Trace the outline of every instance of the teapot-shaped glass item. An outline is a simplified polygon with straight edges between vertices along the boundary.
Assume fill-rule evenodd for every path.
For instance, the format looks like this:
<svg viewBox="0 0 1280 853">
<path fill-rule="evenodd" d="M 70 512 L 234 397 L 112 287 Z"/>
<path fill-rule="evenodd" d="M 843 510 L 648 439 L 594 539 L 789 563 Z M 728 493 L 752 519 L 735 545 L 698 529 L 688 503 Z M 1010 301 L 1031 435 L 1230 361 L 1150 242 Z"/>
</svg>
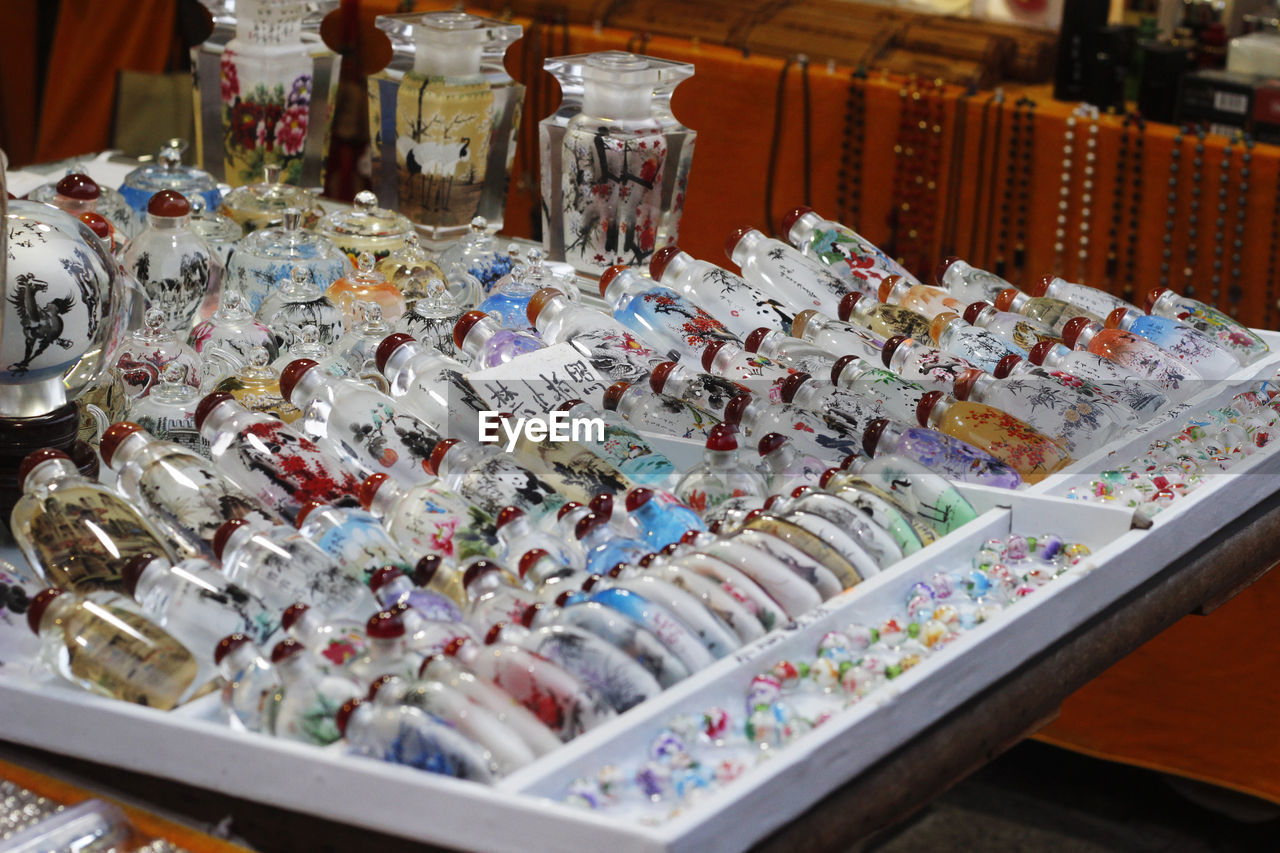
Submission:
<svg viewBox="0 0 1280 853">
<path fill-rule="evenodd" d="M 558 285 L 570 300 L 577 296 L 576 290 L 571 281 L 567 286 L 544 266 L 541 249 L 531 248 L 526 254 L 527 263 L 518 266 L 510 273 L 494 283 L 477 309 L 496 317 L 505 329 L 528 329 L 532 325 L 528 319 L 528 305 L 533 294 L 544 287 Z"/>
<path fill-rule="evenodd" d="M 120 194 L 131 208 L 138 223 L 143 223 L 149 200 L 155 193 L 166 189 L 176 191 L 188 199 L 197 195 L 202 196 L 210 209 L 217 209 L 222 201 L 222 194 L 214 177 L 207 172 L 182 164 L 183 155 L 188 146 L 187 141 L 180 139 L 172 139 L 159 149 L 152 162 L 140 166 L 126 175 L 120 188 Z"/>
<path fill-rule="evenodd" d="M 267 228 L 277 228 L 284 225 L 288 210 L 299 210 L 301 227 L 310 229 L 315 227 L 324 213 L 314 195 L 305 189 L 281 182 L 281 172 L 277 165 L 267 165 L 262 170 L 262 180 L 235 187 L 223 198 L 219 212 L 240 227 L 243 236 Z"/>
<path fill-rule="evenodd" d="M 1001 358 L 1010 353 L 1026 358 L 1027 350 L 1003 339 L 985 329 L 971 325 L 958 315 L 948 310 L 934 316 L 930 329 L 932 340 L 942 351 L 957 355 L 988 372 L 993 372 Z"/>
<path fill-rule="evenodd" d="M 423 248 L 416 231 L 412 231 L 385 255 L 376 261 L 375 269 L 400 290 L 405 295 L 406 301 L 411 302 L 422 297 L 421 288 L 424 282 L 433 279 L 445 280 L 445 274 L 435 255 Z"/>
<path fill-rule="evenodd" d="M 869 296 L 855 290 L 842 298 L 838 307 L 838 316 L 840 320 L 865 328 L 884 338 L 900 335 L 918 338 L 928 338 L 930 320 L 912 309 L 901 306 L 878 302 L 874 295 Z"/>
<path fill-rule="evenodd" d="M 463 438 L 473 441 L 479 441 L 479 412 L 489 411 L 489 406 L 475 391 L 463 376 L 469 369 L 460 362 L 441 353 L 403 333 L 397 333 L 386 337 L 375 353 L 376 366 L 389 383 L 391 395 L 439 434 Z"/>
<path fill-rule="evenodd" d="M 192 348 L 181 342 L 165 324 L 165 313 L 156 307 L 146 311 L 144 327 L 131 333 L 118 350 L 114 367 L 120 372 L 129 396 L 134 399 L 149 394 L 157 382 L 164 367 L 172 362 L 183 369 L 184 381 L 196 387 L 203 367 L 200 357 Z"/>
<path fill-rule="evenodd" d="M 834 316 L 837 312 L 840 301 L 849 291 L 848 285 L 832 273 L 822 263 L 807 258 L 798 250 L 751 227 L 742 227 L 732 233 L 725 245 L 725 255 L 741 269 L 743 278 L 764 291 L 775 295 L 796 310 L 815 309 Z"/>
<path fill-rule="evenodd" d="M 655 252 L 649 266 L 652 281 L 676 292 L 695 305 L 704 307 L 736 335 L 746 336 L 759 327 L 791 329 L 795 315 L 795 309 L 762 290 L 742 277 L 707 261 L 696 259 L 675 245 L 670 245 Z"/>
<path fill-rule="evenodd" d="M 171 362 L 162 369 L 160 382 L 146 396 L 133 399 L 128 408 L 128 417 L 159 439 L 175 442 L 207 458 L 209 454 L 209 446 L 195 426 L 194 413 L 201 395 L 197 389 L 186 383 L 185 367 L 177 362 Z"/>
<path fill-rule="evenodd" d="M 747 351 L 762 355 L 786 368 L 815 375 L 829 375 L 838 358 L 823 347 L 789 336 L 784 330 L 761 327 L 752 331 L 744 340 L 743 345 Z"/>
<path fill-rule="evenodd" d="M 278 520 L 253 497 L 220 474 L 209 460 L 176 443 L 149 434 L 137 423 L 122 421 L 110 426 L 104 434 L 101 446 L 102 461 L 117 474 L 117 489 L 137 506 L 145 509 L 158 526 L 174 535 L 203 544 L 207 556 L 212 556 L 211 544 L 217 529 L 226 521 L 237 518 L 273 523 Z"/>
<path fill-rule="evenodd" d="M 681 125 L 670 111 L 670 99 L 676 85 L 693 74 L 693 65 L 615 51 L 547 59 L 543 67 L 561 82 L 563 98 L 560 110 L 540 122 L 544 243 L 552 259 L 565 261 L 582 271 L 597 272 L 613 264 L 638 265 L 647 263 L 655 250 L 675 241 L 684 203 L 696 132 Z"/>
<path fill-rule="evenodd" d="M 386 380 L 376 368 L 376 350 L 393 329 L 382 319 L 382 308 L 375 302 L 358 302 L 356 308 L 361 321 L 349 328 L 333 352 L 332 359 L 341 363 L 345 373 L 385 393 L 388 389 Z"/>
<path fill-rule="evenodd" d="M 1044 276 L 1034 284 L 1030 290 L 1030 294 L 1035 297 L 1050 297 L 1070 303 L 1096 317 L 1103 318 L 1118 308 L 1126 308 L 1141 313 L 1136 306 L 1118 297 L 1097 288 L 1083 284 L 1069 282 L 1059 277 Z"/>
<path fill-rule="evenodd" d="M 824 219 L 810 208 L 802 206 L 794 209 L 785 216 L 782 222 L 782 235 L 806 257 L 820 262 L 845 283 L 846 288 L 874 299 L 881 283 L 887 276 L 895 276 L 912 283 L 919 283 L 908 271 L 868 240 L 839 222 Z"/>
<path fill-rule="evenodd" d="M 1129 309 L 1117 309 L 1107 316 L 1105 326 L 1110 329 L 1120 329 L 1142 337 L 1156 344 L 1185 363 L 1191 365 L 1204 378 L 1214 380 L 1225 378 L 1238 370 L 1241 365 L 1235 354 L 1225 347 L 1219 345 L 1215 338 L 1175 319 L 1154 315 L 1145 315 Z"/>
<path fill-rule="evenodd" d="M 381 472 L 370 475 L 358 491 L 361 504 L 380 520 L 403 551 L 413 555 L 432 555 L 460 561 L 477 557 L 492 558 L 496 555 L 497 544 L 494 517 L 447 488 L 437 480 L 421 482 L 404 489 Z"/>
<path fill-rule="evenodd" d="M 195 658 L 178 640 L 145 618 L 128 609 L 98 602 L 61 589 L 47 589 L 36 595 L 27 613 L 28 623 L 41 640 L 41 660 L 54 672 L 91 692 L 163 710 L 170 710 L 186 697 L 195 683 L 199 667 Z"/>
<path fill-rule="evenodd" d="M 878 295 L 880 302 L 893 305 L 899 305 L 914 311 L 931 320 L 939 314 L 946 311 L 962 314 L 968 304 L 943 289 L 922 284 L 911 284 L 908 280 L 896 279 L 887 279 L 881 282 Z"/>
<path fill-rule="evenodd" d="M 763 500 L 768 493 L 768 486 L 762 475 L 739 458 L 739 446 L 735 427 L 722 424 L 713 427 L 707 441 L 703 459 L 700 464 L 684 474 L 675 489 L 675 495 L 685 504 L 699 513 L 704 513 L 728 499 L 742 497 L 754 497 Z"/>
<path fill-rule="evenodd" d="M 197 195 L 188 199 L 190 206 L 190 226 L 193 231 L 204 239 L 225 270 L 226 265 L 244 234 L 242 227 L 228 217 L 208 206 L 203 196 Z"/>
<path fill-rule="evenodd" d="M 116 232 L 118 241 L 125 242 L 137 233 L 141 226 L 139 219 L 118 191 L 100 185 L 79 167 L 74 167 L 58 181 L 42 185 L 25 195 L 28 200 L 51 204 L 78 218 L 86 212 L 96 213 L 107 220 L 112 231 Z"/>
<path fill-rule="evenodd" d="M 616 412 L 633 427 L 654 433 L 705 442 L 711 428 L 720 419 L 679 399 L 654 393 L 647 384 L 632 384 L 621 382 L 610 386 L 603 395 L 602 406 L 603 410 Z"/>
<path fill-rule="evenodd" d="M 1007 343 L 1027 351 L 1042 340 L 1061 342 L 1061 338 L 1046 325 L 1020 314 L 1003 311 L 984 301 L 979 301 L 968 305 L 963 315 L 965 322 L 988 331 Z"/>
<path fill-rule="evenodd" d="M 346 253 L 349 259 L 358 265 L 360 256 L 366 252 L 372 255 L 376 262 L 381 262 L 404 245 L 406 238 L 415 234 L 412 221 L 393 210 L 379 207 L 377 196 L 368 190 L 356 193 L 351 210 L 340 209 L 326 215 L 315 225 L 315 230 L 327 237 Z"/>
<path fill-rule="evenodd" d="M 214 388 L 214 392 L 227 392 L 238 402 L 251 411 L 271 414 L 286 423 L 291 423 L 302 417 L 302 410 L 288 401 L 281 393 L 279 377 L 270 369 L 269 357 L 266 348 L 258 347 L 251 351 L 249 363 L 234 374 L 222 381 Z"/>
<path fill-rule="evenodd" d="M 318 362 L 331 375 L 341 377 L 351 376 L 352 372 L 345 362 L 339 360 L 333 355 L 332 348 L 320 343 L 318 328 L 313 324 L 304 324 L 301 328 L 298 336 L 291 345 L 281 350 L 280 354 L 271 365 L 271 370 L 277 373 L 294 360 L 305 358 Z"/>
<path fill-rule="evenodd" d="M 454 342 L 460 357 L 471 364 L 473 368 L 482 369 L 506 363 L 517 357 L 543 348 L 544 344 L 535 333 L 503 328 L 494 317 L 478 310 L 465 312 L 454 327 Z"/>
<path fill-rule="evenodd" d="M 324 236 L 301 229 L 300 212 L 295 208 L 284 210 L 283 225 L 256 231 L 243 239 L 228 265 L 225 279 L 243 294 L 250 310 L 260 313 L 260 306 L 284 281 L 289 281 L 294 270 L 300 267 L 306 274 L 306 280 L 323 291 L 354 269 L 345 253 Z"/>
<path fill-rule="evenodd" d="M 218 392 L 205 397 L 197 407 L 196 424 L 210 444 L 214 462 L 220 471 L 238 485 L 253 494 L 270 510 L 292 520 L 301 506 L 309 501 L 350 505 L 362 479 L 360 471 L 333 451 L 322 447 L 277 418 L 245 409 L 230 393 Z"/>
<path fill-rule="evenodd" d="M 357 305 L 361 302 L 373 303 L 379 306 L 383 317 L 399 317 L 406 312 L 406 301 L 400 290 L 374 269 L 374 259 L 372 254 L 365 252 L 359 256 L 357 270 L 341 278 L 327 288 L 325 295 L 343 311 L 345 328 L 350 329 L 361 320 Z"/>
<path fill-rule="evenodd" d="M 934 284 L 966 304 L 978 301 L 994 302 L 1000 293 L 1009 289 L 1014 289 L 1012 284 L 991 272 L 978 268 L 955 256 L 950 256 L 939 263 L 934 272 Z M 1015 309 L 1000 307 L 1002 311 Z"/>
<path fill-rule="evenodd" d="M 375 25 L 390 36 L 394 50 L 390 66 L 368 77 L 373 184 L 379 196 L 413 220 L 432 243 L 443 243 L 461 236 L 474 216 L 484 216 L 493 232 L 502 229 L 506 194 L 525 89 L 504 71 L 506 49 L 521 37 L 522 27 L 455 11 L 378 15 Z"/>
<path fill-rule="evenodd" d="M 1011 288 L 1002 291 L 994 298 L 994 305 L 999 311 L 1019 314 L 1048 328 L 1052 334 L 1060 336 L 1067 321 L 1073 318 L 1082 316 L 1097 322 L 1102 322 L 1103 318 L 1062 300 L 1043 296 L 1031 296 Z"/>
<path fill-rule="evenodd" d="M 921 426 L 932 428 L 977 447 L 1014 468 L 1027 484 L 1033 484 L 1074 461 L 1062 445 L 1019 419 L 999 409 L 985 404 L 949 399 L 942 392 L 930 391 L 921 398 L 918 410 L 918 420 Z"/>
<path fill-rule="evenodd" d="M 515 259 L 498 239 L 487 232 L 492 229 L 485 217 L 476 217 L 471 220 L 468 232 L 441 252 L 438 258 L 439 266 L 443 269 L 457 265 L 469 276 L 478 281 L 483 293 L 487 294 L 498 281 L 512 272 L 517 264 Z"/>
<path fill-rule="evenodd" d="M 220 296 L 219 305 L 210 318 L 197 324 L 191 331 L 187 341 L 202 358 L 207 358 L 211 351 L 220 350 L 228 353 L 243 363 L 247 362 L 250 351 L 259 346 L 266 348 L 272 360 L 278 356 L 278 348 L 274 337 L 267 326 L 256 321 L 253 314 L 248 310 L 240 293 L 232 287 L 225 287 Z"/>
<path fill-rule="evenodd" d="M 1072 350 L 1063 345 L 1044 342 L 1032 348 L 1029 354 L 1029 363 L 1051 371 L 1063 373 L 1098 385 L 1106 392 L 1138 414 L 1152 415 L 1169 404 L 1169 398 L 1157 384 L 1111 360 L 1086 350 Z"/>
<path fill-rule="evenodd" d="M 406 334 L 437 350 L 444 355 L 453 358 L 458 354 L 453 341 L 453 330 L 461 317 L 470 307 L 470 303 L 460 306 L 443 278 L 433 278 L 421 285 L 414 279 L 415 288 L 421 295 L 413 304 L 394 324 L 395 331 Z"/>
<path fill-rule="evenodd" d="M 600 294 L 616 320 L 662 354 L 672 357 L 683 355 L 697 361 L 708 344 L 713 341 L 739 342 L 737 337 L 716 318 L 681 294 L 642 276 L 637 270 L 615 265 L 604 272 L 599 279 Z"/>
<path fill-rule="evenodd" d="M 1210 305 L 1165 288 L 1157 288 L 1148 294 L 1145 304 L 1147 313 L 1179 321 L 1213 338 L 1218 346 L 1231 352 L 1241 364 L 1249 364 L 1269 353 L 1269 346 L 1249 328 Z"/>
<path fill-rule="evenodd" d="M 271 331 L 281 349 L 292 346 L 300 339 L 301 329 L 307 325 L 315 326 L 320 344 L 334 345 L 342 336 L 346 327 L 344 312 L 324 293 L 322 288 L 309 279 L 307 267 L 298 265 L 289 270 L 288 281 L 264 299 L 256 315 L 259 321 Z"/>
<path fill-rule="evenodd" d="M 825 348 L 837 357 L 852 353 L 872 363 L 882 358 L 885 340 L 875 333 L 859 326 L 843 321 L 814 310 L 804 310 L 796 314 L 790 330 L 792 336 Z"/>
<path fill-rule="evenodd" d="M 966 442 L 934 430 L 919 427 L 897 419 L 878 419 L 869 425 L 863 437 L 864 449 L 869 457 L 876 458 L 878 454 L 893 454 L 911 459 L 951 480 L 1007 488 L 1017 488 L 1023 481 L 1018 472 L 998 459 Z"/>
<path fill-rule="evenodd" d="M 1202 377 L 1194 367 L 1145 338 L 1120 329 L 1108 328 L 1082 317 L 1070 320 L 1064 328 L 1064 346 L 1074 350 L 1085 350 L 1112 361 L 1144 378 L 1152 381 L 1173 400 L 1183 401 L 1203 389 Z"/>
<path fill-rule="evenodd" d="M 165 326 L 176 332 L 185 333 L 191 329 L 193 319 L 208 290 L 217 286 L 223 271 L 207 243 L 190 228 L 190 206 L 186 198 L 172 190 L 160 190 L 148 202 L 145 227 L 130 243 L 122 259 L 123 264 L 142 286 L 148 297 L 148 304 L 165 312 Z"/>
<path fill-rule="evenodd" d="M 147 552 L 174 558 L 167 539 L 132 503 L 106 487 L 83 476 L 65 453 L 45 448 L 30 453 L 19 468 L 19 483 L 23 493 L 12 513 L 10 525 L 17 546 L 42 581 L 66 589 L 87 592 L 97 590 L 120 591 L 122 567 L 134 556 Z M 181 557 L 198 555 L 193 547 Z"/>
<path fill-rule="evenodd" d="M 318 363 L 302 358 L 286 366 L 280 375 L 280 387 L 284 396 L 305 413 L 303 425 L 310 435 L 326 438 L 371 471 L 387 471 L 400 482 L 409 484 L 433 479 L 426 469 L 431 452 L 440 437 L 428 424 L 398 405 L 396 401 L 360 381 L 329 376 Z"/>
<path fill-rule="evenodd" d="M 123 329 L 123 289 L 119 264 L 87 224 L 62 211 L 40 202 L 7 201 L 0 209 L 5 228 L 0 245 L 4 293 L 0 311 L 0 417 L 28 418 L 54 412 L 95 382 L 108 366 L 108 357 Z"/>
<path fill-rule="evenodd" d="M 886 341 L 882 354 L 882 363 L 890 370 L 907 381 L 918 383 L 928 388 L 949 391 L 960 373 L 973 365 L 963 357 L 944 352 L 929 345 L 903 336 L 894 336 Z"/>
</svg>

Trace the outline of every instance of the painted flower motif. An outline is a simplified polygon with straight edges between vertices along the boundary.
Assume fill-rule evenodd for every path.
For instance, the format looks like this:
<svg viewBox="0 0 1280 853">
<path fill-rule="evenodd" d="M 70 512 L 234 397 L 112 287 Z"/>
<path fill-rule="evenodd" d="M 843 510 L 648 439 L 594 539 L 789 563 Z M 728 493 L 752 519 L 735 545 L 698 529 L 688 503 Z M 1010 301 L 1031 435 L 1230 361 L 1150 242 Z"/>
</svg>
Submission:
<svg viewBox="0 0 1280 853">
<path fill-rule="evenodd" d="M 300 154 L 304 148 L 309 119 L 307 105 L 293 105 L 285 109 L 274 129 L 274 138 L 279 143 L 281 154 L 292 155 Z"/>
<path fill-rule="evenodd" d="M 221 97 L 224 104 L 231 104 L 240 93 L 240 86 L 238 76 L 238 71 L 229 53 L 224 53 L 221 60 L 220 67 Z"/>
<path fill-rule="evenodd" d="M 297 106 L 308 107 L 311 97 L 311 87 L 312 79 L 310 75 L 302 75 L 295 79 L 286 100 L 286 106 L 292 107 Z"/>
<path fill-rule="evenodd" d="M 260 122 L 259 111 L 256 105 L 251 102 L 242 101 L 235 104 L 230 111 L 230 132 L 237 145 L 247 148 L 255 147 L 257 140 L 258 128 Z"/>
</svg>

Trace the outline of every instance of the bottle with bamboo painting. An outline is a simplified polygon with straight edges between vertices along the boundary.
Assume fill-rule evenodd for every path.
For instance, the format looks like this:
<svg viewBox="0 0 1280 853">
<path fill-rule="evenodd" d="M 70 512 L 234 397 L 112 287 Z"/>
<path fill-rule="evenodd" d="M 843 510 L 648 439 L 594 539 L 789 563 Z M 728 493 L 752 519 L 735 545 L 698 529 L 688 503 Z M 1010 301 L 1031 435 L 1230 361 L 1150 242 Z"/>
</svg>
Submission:
<svg viewBox="0 0 1280 853">
<path fill-rule="evenodd" d="M 1010 288 L 1000 292 L 992 302 L 999 311 L 1019 314 L 1037 322 L 1048 328 L 1052 334 L 1060 336 L 1067 321 L 1076 317 L 1085 317 L 1092 321 L 1102 322 L 1103 318 L 1073 304 L 1056 298 L 1041 296 L 1030 296 L 1015 289 Z"/>
<path fill-rule="evenodd" d="M 891 275 L 912 283 L 918 283 L 913 275 L 871 242 L 838 221 L 824 219 L 810 208 L 801 206 L 788 213 L 782 221 L 782 235 L 805 256 L 820 262 L 845 283 L 846 287 L 874 299 L 883 280 Z"/>
<path fill-rule="evenodd" d="M 1154 382 L 1172 399 L 1182 402 L 1202 389 L 1201 377 L 1196 369 L 1151 341 L 1122 329 L 1109 328 L 1081 317 L 1072 319 L 1064 326 L 1063 340 L 1066 347 L 1076 350 L 1085 350 L 1112 361 L 1144 378 Z"/>
<path fill-rule="evenodd" d="M 976 267 L 954 256 L 950 256 L 939 263 L 934 272 L 934 284 L 964 302 L 983 301 L 993 302 L 1000 292 L 1014 288 L 1012 284 L 991 272 Z"/>
<path fill-rule="evenodd" d="M 890 277 L 881 282 L 878 295 L 880 302 L 905 307 L 925 316 L 931 320 L 939 314 L 946 311 L 962 314 L 967 303 L 940 288 L 921 284 L 911 284 L 908 280 L 898 279 Z"/>
<path fill-rule="evenodd" d="M 489 408 L 464 377 L 468 366 L 403 333 L 395 333 L 384 339 L 375 352 L 375 364 L 388 382 L 390 395 L 402 406 L 437 433 L 474 441 L 479 439 L 478 415 Z"/>
<path fill-rule="evenodd" d="M 736 335 L 745 336 L 759 327 L 790 329 L 797 310 L 728 270 L 704 260 L 696 259 L 675 245 L 669 245 L 655 252 L 649 266 L 652 280 L 711 312 Z"/>
<path fill-rule="evenodd" d="M 994 371 L 1001 358 L 1010 353 L 1023 357 L 1028 356 L 1026 350 L 984 329 L 971 325 L 955 313 L 947 311 L 937 314 L 933 319 L 930 330 L 933 342 L 943 351 L 959 356 L 988 372 Z"/>
<path fill-rule="evenodd" d="M 66 454 L 48 448 L 34 451 L 23 460 L 17 475 L 23 491 L 10 517 L 10 529 L 24 557 L 45 583 L 78 592 L 121 591 L 121 570 L 132 557 L 145 552 L 180 558 L 199 555 L 199 550 L 187 543 L 183 553 L 175 554 L 168 538 L 145 518 L 131 503 L 104 486 L 85 478 Z"/>
<path fill-rule="evenodd" d="M 751 227 L 742 227 L 731 233 L 725 245 L 726 256 L 741 269 L 743 278 L 766 292 L 778 294 L 783 301 L 797 309 L 818 309 L 830 315 L 836 314 L 840 301 L 848 291 L 848 285 L 819 262 L 806 257 L 798 250 Z"/>
<path fill-rule="evenodd" d="M 544 224 L 544 243 L 552 259 L 566 261 L 581 271 L 598 272 L 613 264 L 638 265 L 647 263 L 655 250 L 675 241 L 684 203 L 696 132 L 681 125 L 671 112 L 670 99 L 676 85 L 693 74 L 693 65 L 616 51 L 552 58 L 543 67 L 561 82 L 564 102 L 556 113 L 540 122 Z"/>
<path fill-rule="evenodd" d="M 1147 313 L 1179 321 L 1213 338 L 1219 346 L 1231 352 L 1243 364 L 1252 363 L 1268 353 L 1270 348 L 1255 332 L 1212 306 L 1165 288 L 1157 288 L 1147 295 L 1145 305 Z"/>
<path fill-rule="evenodd" d="M 985 301 L 978 301 L 967 306 L 963 315 L 965 322 L 992 333 L 1008 344 L 1012 344 L 1028 352 L 1031 347 L 1043 340 L 1060 341 L 1060 336 L 1040 322 L 1016 313 L 1002 311 Z"/>
<path fill-rule="evenodd" d="M 1240 363 L 1233 352 L 1219 345 L 1215 338 L 1177 320 L 1157 315 L 1147 315 L 1128 309 L 1117 309 L 1108 315 L 1104 326 L 1109 329 L 1119 329 L 1144 338 L 1158 345 L 1164 350 L 1195 369 L 1202 377 L 1212 380 L 1223 379 L 1239 369 Z"/>
<path fill-rule="evenodd" d="M 1073 350 L 1061 344 L 1043 342 L 1030 349 L 1028 363 L 1045 369 L 1097 384 L 1107 393 L 1140 415 L 1152 415 L 1169 404 L 1170 398 L 1157 383 L 1111 360 L 1088 350 Z M 1016 375 L 1019 365 L 1012 365 L 1008 375 Z"/>
<path fill-rule="evenodd" d="M 921 398 L 917 413 L 919 424 L 966 442 L 988 453 L 1015 469 L 1026 483 L 1033 484 L 1074 461 L 1061 444 L 1014 416 L 988 405 L 949 398 L 940 391 L 930 391 Z"/>
<path fill-rule="evenodd" d="M 844 295 L 838 307 L 838 316 L 840 320 L 865 328 L 884 338 L 900 335 L 919 338 L 928 337 L 930 320 L 921 314 L 903 306 L 878 302 L 874 295 L 869 296 L 857 291 Z"/>
<path fill-rule="evenodd" d="M 472 218 L 482 215 L 493 232 L 502 228 L 506 191 L 525 88 L 506 74 L 502 62 L 508 47 L 521 37 L 522 27 L 455 11 L 378 15 L 375 25 L 390 36 L 394 50 L 390 66 L 368 77 L 369 114 L 374 187 L 379 197 L 414 221 L 432 243 L 445 243 L 464 235 Z"/>
<path fill-rule="evenodd" d="M 91 692 L 163 710 L 172 709 L 189 694 L 197 676 L 198 665 L 191 652 L 165 631 L 131 610 L 87 599 L 76 593 L 52 588 L 41 592 L 32 599 L 27 615 L 28 624 L 41 640 L 40 658 L 50 670 Z"/>
</svg>

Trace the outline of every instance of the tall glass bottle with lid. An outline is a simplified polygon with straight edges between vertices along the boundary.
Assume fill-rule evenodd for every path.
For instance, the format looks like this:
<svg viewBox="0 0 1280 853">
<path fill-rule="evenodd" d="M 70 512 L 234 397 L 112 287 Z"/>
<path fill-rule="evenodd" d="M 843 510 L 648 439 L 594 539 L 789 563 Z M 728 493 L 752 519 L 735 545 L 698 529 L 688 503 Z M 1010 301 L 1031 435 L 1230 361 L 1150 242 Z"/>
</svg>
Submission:
<svg viewBox="0 0 1280 853">
<path fill-rule="evenodd" d="M 494 231 L 502 227 L 508 177 L 515 150 L 515 136 L 525 90 L 506 73 L 502 61 L 509 46 L 521 37 L 522 27 L 454 11 L 377 16 L 376 25 L 390 36 L 394 51 L 390 66 L 368 78 L 374 188 L 379 197 L 417 223 L 428 240 L 442 243 L 462 236 L 475 215 L 483 216 Z"/>
<path fill-rule="evenodd" d="M 675 242 L 684 202 L 696 134 L 673 116 L 669 102 L 677 84 L 694 73 L 693 65 L 615 51 L 548 59 L 543 65 L 561 84 L 563 101 L 556 113 L 540 122 L 544 244 L 553 260 L 564 260 L 581 271 L 597 272 L 613 264 L 644 265 L 658 248 Z"/>
</svg>

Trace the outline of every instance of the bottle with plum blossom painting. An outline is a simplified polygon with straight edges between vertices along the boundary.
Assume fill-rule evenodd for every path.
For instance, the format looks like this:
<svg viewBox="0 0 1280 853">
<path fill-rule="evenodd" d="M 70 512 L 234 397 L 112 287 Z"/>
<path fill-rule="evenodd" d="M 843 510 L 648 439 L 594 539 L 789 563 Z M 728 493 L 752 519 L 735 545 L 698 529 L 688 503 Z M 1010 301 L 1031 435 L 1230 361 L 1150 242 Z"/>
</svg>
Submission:
<svg viewBox="0 0 1280 853">
<path fill-rule="evenodd" d="M 783 301 L 780 295 L 772 295 L 742 277 L 708 261 L 696 259 L 675 245 L 669 245 L 655 252 L 649 266 L 652 280 L 674 291 L 713 314 L 735 335 L 744 336 L 760 327 L 790 329 L 797 310 Z"/>
<path fill-rule="evenodd" d="M 810 208 L 802 206 L 794 209 L 785 216 L 782 222 L 782 235 L 804 255 L 823 264 L 844 281 L 848 290 L 856 291 L 874 299 L 881 283 L 886 277 L 893 276 L 914 284 L 919 282 L 904 268 L 871 242 L 846 226 L 836 221 L 824 219 Z"/>
<path fill-rule="evenodd" d="M 1179 321 L 1213 338 L 1219 346 L 1231 352 L 1243 364 L 1250 364 L 1269 353 L 1269 346 L 1252 330 L 1212 306 L 1165 288 L 1157 288 L 1147 295 L 1145 305 L 1147 313 Z"/>
<path fill-rule="evenodd" d="M 1085 350 L 1107 359 L 1153 382 L 1174 401 L 1184 401 L 1204 388 L 1201 375 L 1192 365 L 1167 351 L 1157 344 L 1133 333 L 1114 328 L 1106 328 L 1101 324 L 1080 317 L 1070 320 L 1064 328 L 1063 339 L 1065 347 L 1075 350 Z"/>
<path fill-rule="evenodd" d="M 707 344 L 715 340 L 736 342 L 738 338 L 716 318 L 684 295 L 644 277 L 636 270 L 621 266 L 613 266 L 603 272 L 599 280 L 600 294 L 616 320 L 665 357 L 685 356 L 692 359 L 699 359 Z"/>
<path fill-rule="evenodd" d="M 248 410 L 227 393 L 219 392 L 205 397 L 196 409 L 196 425 L 210 443 L 212 458 L 219 471 L 256 498 L 265 508 L 292 521 L 303 504 L 312 501 L 353 505 L 362 477 L 359 469 L 332 450 L 324 448 L 277 418 Z"/>
<path fill-rule="evenodd" d="M 696 134 L 678 122 L 670 110 L 670 97 L 677 83 L 693 75 L 693 65 L 615 51 L 549 59 L 543 67 L 559 79 L 568 95 L 559 112 L 540 122 L 543 185 L 544 241 L 553 260 L 565 260 L 581 271 L 598 272 L 613 264 L 638 265 L 647 263 L 655 250 L 675 241 L 684 201 Z"/>
<path fill-rule="evenodd" d="M 992 406 L 949 398 L 940 391 L 930 391 L 921 398 L 918 410 L 918 421 L 921 426 L 932 428 L 968 443 L 990 454 L 1015 469 L 1026 483 L 1033 484 L 1074 461 L 1062 445 L 1014 416 Z"/>
</svg>

